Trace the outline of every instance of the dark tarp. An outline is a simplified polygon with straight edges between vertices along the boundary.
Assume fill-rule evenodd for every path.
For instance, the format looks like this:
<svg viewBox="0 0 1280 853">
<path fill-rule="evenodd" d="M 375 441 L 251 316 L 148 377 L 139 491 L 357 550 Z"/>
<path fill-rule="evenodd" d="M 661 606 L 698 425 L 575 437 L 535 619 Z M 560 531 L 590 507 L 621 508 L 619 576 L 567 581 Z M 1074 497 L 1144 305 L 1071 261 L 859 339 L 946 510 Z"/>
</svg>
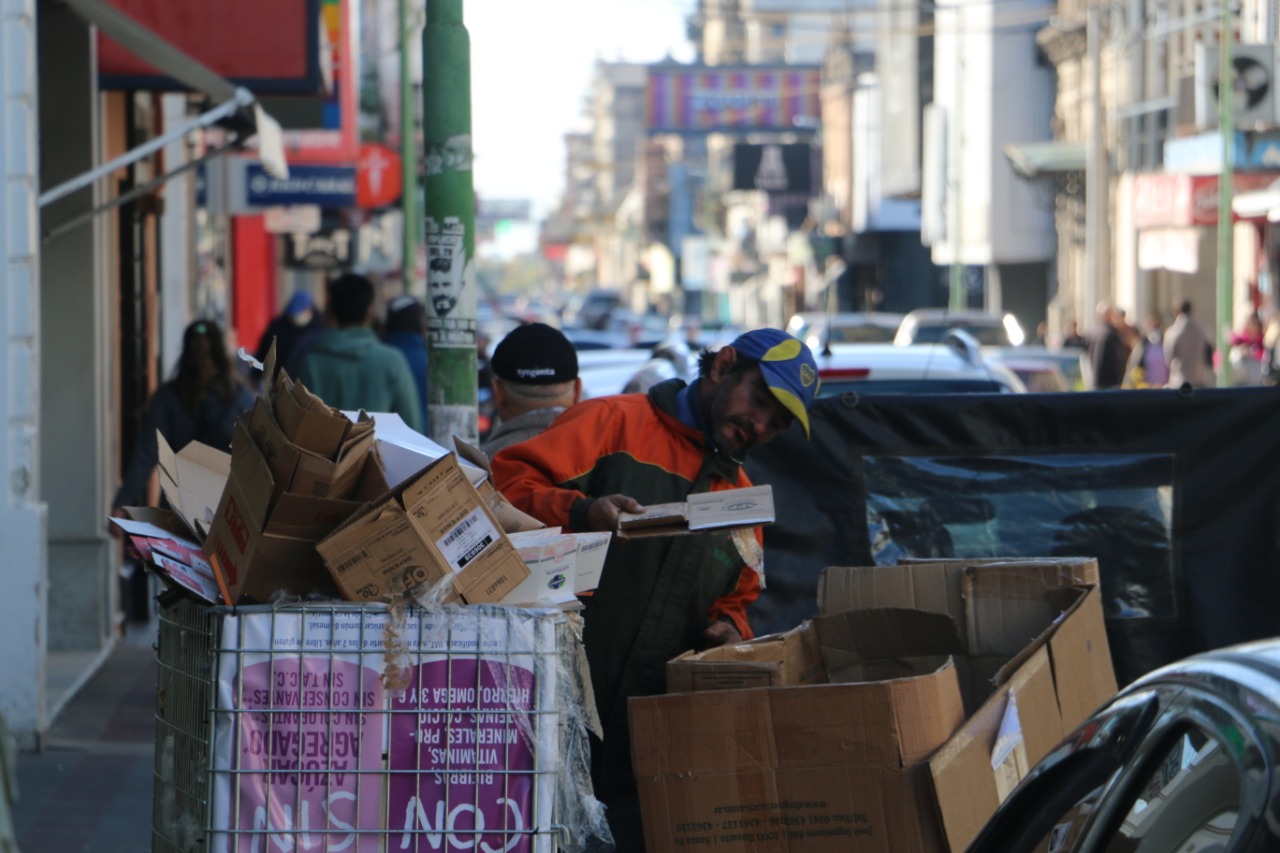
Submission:
<svg viewBox="0 0 1280 853">
<path fill-rule="evenodd" d="M 746 467 L 755 483 L 772 483 L 778 521 L 765 529 L 766 588 L 750 613 L 757 633 L 786 630 L 814 613 L 817 578 L 824 566 L 893 563 L 901 556 L 1086 556 L 1099 558 L 1109 638 L 1120 682 L 1194 652 L 1280 633 L 1280 479 L 1272 471 L 1280 460 L 1280 389 L 1242 388 L 1188 392 L 1144 390 L 1060 394 L 855 397 L 821 399 L 811 412 L 812 442 L 797 428 L 752 451 Z"/>
</svg>

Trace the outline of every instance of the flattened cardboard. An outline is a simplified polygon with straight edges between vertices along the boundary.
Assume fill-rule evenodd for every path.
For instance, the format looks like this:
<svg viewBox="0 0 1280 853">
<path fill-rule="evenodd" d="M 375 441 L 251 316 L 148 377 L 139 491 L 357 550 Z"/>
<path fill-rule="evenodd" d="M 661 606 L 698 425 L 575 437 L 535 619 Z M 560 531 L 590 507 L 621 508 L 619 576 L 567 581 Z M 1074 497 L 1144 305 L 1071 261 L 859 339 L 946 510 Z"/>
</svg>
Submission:
<svg viewBox="0 0 1280 853">
<path fill-rule="evenodd" d="M 230 473 L 230 454 L 196 441 L 189 442 L 178 454 L 174 452 L 161 432 L 157 429 L 158 475 L 163 494 L 178 517 L 198 541 L 202 541 L 213 520 L 216 508 Z"/>
<path fill-rule="evenodd" d="M 746 488 L 721 490 L 690 495 L 686 501 L 647 506 L 642 513 L 619 513 L 618 535 L 623 538 L 681 535 L 708 530 L 730 530 L 771 524 L 775 518 L 771 486 L 763 485 Z"/>
<path fill-rule="evenodd" d="M 478 495 L 452 453 L 430 464 L 416 476 L 367 505 L 317 545 L 324 562 L 346 599 L 358 601 L 380 600 L 452 575 L 455 590 L 470 603 L 497 603 L 530 573 Z"/>
<path fill-rule="evenodd" d="M 763 636 L 745 642 L 721 646 L 699 652 L 687 651 L 666 664 L 666 684 L 668 693 L 814 684 L 827 682 L 816 631 L 811 621 L 807 621 L 787 632 Z"/>
</svg>

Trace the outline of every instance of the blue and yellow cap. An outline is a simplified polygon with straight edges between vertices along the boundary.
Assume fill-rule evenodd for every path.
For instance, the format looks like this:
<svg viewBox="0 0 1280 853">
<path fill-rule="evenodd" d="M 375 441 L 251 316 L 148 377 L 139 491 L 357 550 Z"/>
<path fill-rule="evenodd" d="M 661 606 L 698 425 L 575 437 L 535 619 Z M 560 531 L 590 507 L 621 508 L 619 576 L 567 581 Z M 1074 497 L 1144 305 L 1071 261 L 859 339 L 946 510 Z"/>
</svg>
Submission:
<svg viewBox="0 0 1280 853">
<path fill-rule="evenodd" d="M 820 383 L 815 359 L 806 345 L 792 336 L 778 329 L 764 328 L 744 333 L 732 341 L 730 345 L 741 357 L 758 362 L 766 384 L 777 400 L 800 421 L 808 439 L 810 432 L 807 410 L 815 399 Z"/>
</svg>

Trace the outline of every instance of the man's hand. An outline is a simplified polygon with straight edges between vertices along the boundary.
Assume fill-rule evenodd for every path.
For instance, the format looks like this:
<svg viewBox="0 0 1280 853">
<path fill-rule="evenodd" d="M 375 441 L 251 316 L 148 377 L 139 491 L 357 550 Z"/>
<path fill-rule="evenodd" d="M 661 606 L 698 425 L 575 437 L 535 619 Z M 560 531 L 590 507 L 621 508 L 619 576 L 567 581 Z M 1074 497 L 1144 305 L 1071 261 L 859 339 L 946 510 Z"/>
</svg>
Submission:
<svg viewBox="0 0 1280 853">
<path fill-rule="evenodd" d="M 617 529 L 619 512 L 628 512 L 639 513 L 644 511 L 644 507 L 632 497 L 620 494 L 615 494 L 595 499 L 590 505 L 587 511 L 587 518 L 589 530 L 594 531 L 612 531 Z"/>
<path fill-rule="evenodd" d="M 721 620 L 710 624 L 704 632 L 703 637 L 707 648 L 742 642 L 742 637 L 734 624 L 728 621 Z"/>
</svg>

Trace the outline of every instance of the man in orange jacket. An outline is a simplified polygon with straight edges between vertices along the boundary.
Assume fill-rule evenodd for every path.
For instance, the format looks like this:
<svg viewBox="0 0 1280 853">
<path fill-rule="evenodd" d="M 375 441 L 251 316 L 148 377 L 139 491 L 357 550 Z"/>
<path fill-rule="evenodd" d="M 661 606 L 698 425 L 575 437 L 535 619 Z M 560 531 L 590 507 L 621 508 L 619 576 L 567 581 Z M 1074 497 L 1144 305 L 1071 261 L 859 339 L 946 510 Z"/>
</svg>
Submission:
<svg viewBox="0 0 1280 853">
<path fill-rule="evenodd" d="M 491 463 L 495 485 L 518 507 L 547 524 L 578 532 L 616 530 L 620 512 L 640 512 L 644 504 L 683 501 L 691 494 L 752 485 L 741 467 L 745 453 L 798 421 L 808 435 L 808 410 L 819 384 L 814 357 L 801 341 L 773 328 L 746 332 L 728 345 L 700 356 L 699 378 L 687 385 L 677 378 L 656 385 L 647 393 L 591 399 L 568 409 L 545 433 L 498 452 Z M 666 661 L 690 648 L 703 648 L 752 638 L 745 609 L 760 593 L 759 579 L 728 532 L 709 532 L 683 536 L 613 540 L 597 591 L 584 602 L 584 641 L 605 742 L 593 744 L 592 773 L 596 794 L 609 808 L 609 819 L 620 851 L 643 850 L 627 720 L 627 698 L 664 692 Z M 757 527 L 756 546 L 763 542 Z"/>
</svg>

